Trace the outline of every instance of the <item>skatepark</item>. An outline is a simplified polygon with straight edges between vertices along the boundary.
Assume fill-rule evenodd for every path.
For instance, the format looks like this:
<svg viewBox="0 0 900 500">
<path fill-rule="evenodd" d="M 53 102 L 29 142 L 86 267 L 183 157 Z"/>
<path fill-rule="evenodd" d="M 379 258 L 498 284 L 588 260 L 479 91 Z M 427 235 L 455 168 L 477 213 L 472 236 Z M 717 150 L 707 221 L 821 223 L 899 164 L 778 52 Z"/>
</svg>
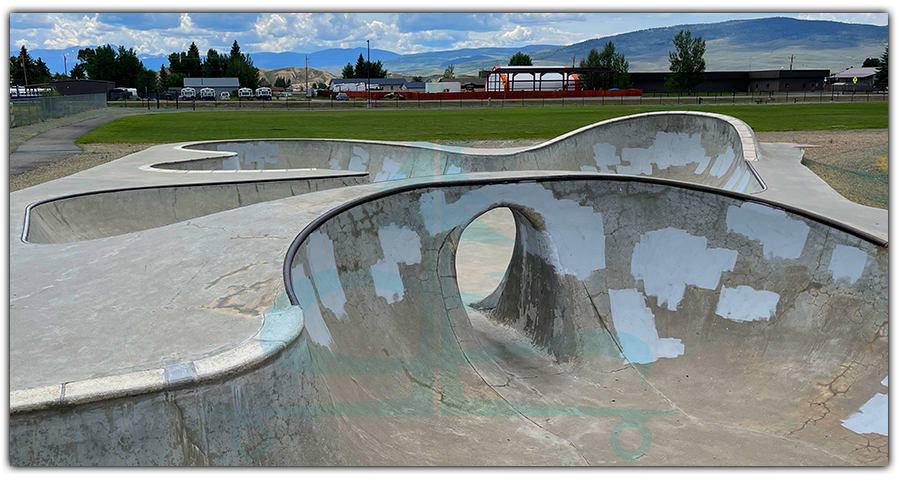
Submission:
<svg viewBox="0 0 900 500">
<path fill-rule="evenodd" d="M 598 122 L 534 147 L 502 149 L 458 148 L 431 144 L 317 139 L 255 139 L 165 144 L 70 176 L 10 193 L 10 462 L 20 465 L 887 465 L 888 212 L 848 202 L 801 164 L 802 144 L 758 144 L 750 127 L 729 115 L 663 111 Z"/>
</svg>

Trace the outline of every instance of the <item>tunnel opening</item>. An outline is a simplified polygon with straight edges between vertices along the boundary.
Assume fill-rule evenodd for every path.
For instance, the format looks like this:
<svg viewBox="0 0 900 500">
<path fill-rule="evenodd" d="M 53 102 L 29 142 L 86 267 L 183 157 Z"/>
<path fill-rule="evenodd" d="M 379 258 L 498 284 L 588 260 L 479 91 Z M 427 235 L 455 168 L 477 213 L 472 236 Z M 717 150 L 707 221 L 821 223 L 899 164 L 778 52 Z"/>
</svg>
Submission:
<svg viewBox="0 0 900 500">
<path fill-rule="evenodd" d="M 496 207 L 485 212 L 468 224 L 461 234 L 456 254 L 456 269 L 457 283 L 462 301 L 471 320 L 474 309 L 473 304 L 477 304 L 492 294 L 499 286 L 510 264 L 516 239 L 516 224 L 512 211 L 507 207 Z"/>
</svg>

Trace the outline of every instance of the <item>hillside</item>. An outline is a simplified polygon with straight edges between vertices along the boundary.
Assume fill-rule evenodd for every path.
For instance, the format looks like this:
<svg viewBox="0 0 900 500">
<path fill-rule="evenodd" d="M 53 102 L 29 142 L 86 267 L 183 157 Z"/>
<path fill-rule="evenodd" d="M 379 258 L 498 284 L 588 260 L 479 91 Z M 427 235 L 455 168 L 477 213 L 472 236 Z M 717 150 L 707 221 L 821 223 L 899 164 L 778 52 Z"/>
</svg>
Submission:
<svg viewBox="0 0 900 500">
<path fill-rule="evenodd" d="M 672 40 L 681 29 L 690 30 L 693 36 L 702 36 L 707 42 L 705 58 L 708 71 L 732 71 L 788 68 L 794 55 L 793 69 L 828 69 L 839 71 L 852 66 L 860 66 L 866 58 L 881 56 L 888 41 L 888 27 L 869 25 L 775 17 L 761 19 L 739 20 L 648 29 L 589 40 L 566 46 L 542 48 L 528 47 L 507 49 L 487 48 L 401 55 L 385 62 L 385 67 L 391 71 L 419 74 L 439 73 L 449 64 L 454 64 L 456 75 L 475 75 L 481 69 L 508 64 L 509 56 L 520 50 L 530 55 L 535 65 L 571 65 L 587 55 L 592 47 L 601 50 L 608 41 L 613 42 L 617 50 L 625 55 L 631 71 L 668 71 L 668 52 L 673 50 Z"/>
<path fill-rule="evenodd" d="M 729 21 L 716 23 L 684 25 L 643 30 L 614 36 L 594 39 L 563 47 L 552 48 L 530 54 L 536 64 L 571 64 L 572 57 L 583 58 L 593 48 L 600 50 L 608 41 L 612 41 L 618 51 L 624 54 L 632 71 L 668 71 L 668 52 L 673 50 L 672 40 L 681 29 L 690 30 L 693 36 L 701 36 L 707 42 L 705 59 L 708 71 L 732 71 L 750 69 L 776 69 L 789 67 L 791 54 L 795 56 L 793 64 L 794 69 L 822 69 L 843 70 L 851 66 L 860 66 L 867 57 L 880 57 L 888 40 L 888 27 L 827 21 L 802 20 L 778 17 L 774 18 Z"/>
<path fill-rule="evenodd" d="M 264 69 L 259 69 L 260 78 L 266 80 L 273 86 L 279 76 L 291 81 L 292 86 L 297 87 L 305 86 L 307 77 L 306 68 L 302 67 L 286 67 L 284 68 L 270 70 Z M 309 67 L 309 85 L 320 83 L 328 84 L 335 75 L 323 70 L 317 69 Z"/>
</svg>

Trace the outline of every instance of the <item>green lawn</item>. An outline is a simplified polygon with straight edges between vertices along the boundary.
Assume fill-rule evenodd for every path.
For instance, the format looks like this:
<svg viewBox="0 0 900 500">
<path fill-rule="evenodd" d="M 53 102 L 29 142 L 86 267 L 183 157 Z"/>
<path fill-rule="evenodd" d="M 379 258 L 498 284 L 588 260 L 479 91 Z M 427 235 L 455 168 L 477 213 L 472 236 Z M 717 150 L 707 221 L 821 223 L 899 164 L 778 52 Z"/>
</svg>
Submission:
<svg viewBox="0 0 900 500">
<path fill-rule="evenodd" d="M 624 115 L 656 111 L 691 110 L 728 114 L 746 122 L 756 131 L 816 130 L 888 128 L 888 102 L 860 102 L 856 103 L 815 103 L 768 105 L 672 106 L 608 106 L 521 108 L 496 108 L 409 110 L 399 109 L 287 111 L 201 111 L 167 112 L 125 117 L 100 127 L 78 139 L 78 143 L 162 143 L 201 140 L 252 138 L 341 138 L 402 141 L 424 141 L 533 138 L 551 138 L 589 124 Z"/>
</svg>

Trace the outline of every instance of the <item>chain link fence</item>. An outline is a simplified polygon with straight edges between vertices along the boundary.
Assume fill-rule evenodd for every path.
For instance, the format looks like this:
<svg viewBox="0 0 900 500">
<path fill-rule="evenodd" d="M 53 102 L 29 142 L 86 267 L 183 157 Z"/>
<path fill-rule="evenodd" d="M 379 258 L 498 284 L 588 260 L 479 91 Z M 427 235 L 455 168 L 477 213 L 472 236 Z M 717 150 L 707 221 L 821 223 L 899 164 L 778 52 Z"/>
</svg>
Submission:
<svg viewBox="0 0 900 500">
<path fill-rule="evenodd" d="M 42 97 L 10 98 L 10 128 L 34 124 L 53 118 L 58 118 L 93 109 L 107 107 L 106 94 L 87 94 L 81 95 Z"/>
</svg>

